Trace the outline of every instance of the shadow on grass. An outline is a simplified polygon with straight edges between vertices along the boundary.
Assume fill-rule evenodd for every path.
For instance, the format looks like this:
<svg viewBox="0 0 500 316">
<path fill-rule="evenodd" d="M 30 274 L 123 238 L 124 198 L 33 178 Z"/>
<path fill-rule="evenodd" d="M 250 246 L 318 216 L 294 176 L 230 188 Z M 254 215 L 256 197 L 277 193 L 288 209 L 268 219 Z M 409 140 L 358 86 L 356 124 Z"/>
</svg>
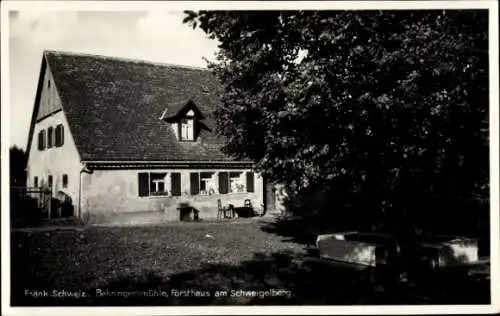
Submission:
<svg viewBox="0 0 500 316">
<path fill-rule="evenodd" d="M 371 304 L 469 304 L 488 303 L 489 297 L 488 290 L 483 283 L 475 283 L 455 278 L 438 279 L 424 288 L 395 288 L 379 285 L 373 278 L 373 271 L 369 269 L 358 271 L 345 266 L 328 264 L 310 260 L 309 254 L 299 254 L 291 252 L 278 252 L 270 255 L 256 254 L 254 258 L 236 265 L 218 264 L 206 264 L 203 268 L 163 277 L 157 272 L 146 269 L 135 275 L 122 274 L 108 282 L 91 289 L 85 289 L 86 297 L 76 299 L 71 297 L 58 298 L 48 297 L 31 298 L 25 296 L 20 289 L 13 288 L 13 305 L 44 306 L 50 305 L 63 306 L 118 306 L 159 305 L 163 306 L 212 305 L 348 305 Z M 217 291 L 225 291 L 226 295 L 217 295 Z"/>
<path fill-rule="evenodd" d="M 331 233 L 334 232 L 338 232 L 355 231 L 360 229 L 359 225 L 344 222 L 332 223 L 305 217 L 283 217 L 272 221 L 262 222 L 261 230 L 265 232 L 275 234 L 279 236 L 287 238 L 288 241 L 310 246 L 314 246 L 318 235 Z"/>
</svg>

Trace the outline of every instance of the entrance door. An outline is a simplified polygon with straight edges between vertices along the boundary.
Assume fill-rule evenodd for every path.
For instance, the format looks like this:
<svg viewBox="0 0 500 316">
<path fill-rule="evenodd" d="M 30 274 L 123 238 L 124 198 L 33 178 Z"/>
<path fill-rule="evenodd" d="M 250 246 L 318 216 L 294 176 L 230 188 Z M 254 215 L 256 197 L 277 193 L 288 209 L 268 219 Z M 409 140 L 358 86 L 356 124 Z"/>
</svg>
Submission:
<svg viewBox="0 0 500 316">
<path fill-rule="evenodd" d="M 276 209 L 276 190 L 273 184 L 267 183 L 265 187 L 266 187 L 266 211 L 275 211 Z"/>
</svg>

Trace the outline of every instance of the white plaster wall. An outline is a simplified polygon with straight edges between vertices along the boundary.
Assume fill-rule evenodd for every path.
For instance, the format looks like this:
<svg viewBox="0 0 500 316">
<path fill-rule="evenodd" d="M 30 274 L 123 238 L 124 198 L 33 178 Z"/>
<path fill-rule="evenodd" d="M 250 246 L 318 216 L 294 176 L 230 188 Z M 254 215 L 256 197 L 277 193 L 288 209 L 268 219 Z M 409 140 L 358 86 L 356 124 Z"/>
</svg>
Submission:
<svg viewBox="0 0 500 316">
<path fill-rule="evenodd" d="M 61 104 L 54 81 L 53 77 L 50 70 L 49 66 L 47 65 L 45 74 L 44 75 L 44 80 L 42 94 L 40 100 L 40 107 L 37 116 L 37 120 L 57 110 L 62 108 Z M 50 80 L 50 88 L 48 83 Z"/>
<path fill-rule="evenodd" d="M 81 168 L 80 158 L 75 145 L 64 111 L 58 111 L 36 123 L 34 128 L 31 145 L 29 149 L 29 154 L 27 170 L 27 185 L 31 187 L 34 185 L 34 177 L 38 176 L 38 185 L 47 184 L 49 175 L 53 176 L 53 192 L 54 196 L 58 191 L 63 191 L 72 198 L 72 202 L 75 206 L 75 213 L 77 209 L 79 182 L 79 172 Z M 51 125 L 54 129 L 59 124 L 64 125 L 64 144 L 60 147 L 45 148 L 42 152 L 38 148 L 38 132 L 43 129 L 47 130 Z M 54 82 L 51 82 L 51 87 L 49 91 L 47 84 L 47 80 L 52 76 L 45 75 L 44 83 L 40 101 L 41 110 L 46 111 L 60 108 L 61 102 L 56 90 L 54 87 Z M 68 174 L 68 185 L 66 189 L 62 187 L 62 174 Z"/>
</svg>

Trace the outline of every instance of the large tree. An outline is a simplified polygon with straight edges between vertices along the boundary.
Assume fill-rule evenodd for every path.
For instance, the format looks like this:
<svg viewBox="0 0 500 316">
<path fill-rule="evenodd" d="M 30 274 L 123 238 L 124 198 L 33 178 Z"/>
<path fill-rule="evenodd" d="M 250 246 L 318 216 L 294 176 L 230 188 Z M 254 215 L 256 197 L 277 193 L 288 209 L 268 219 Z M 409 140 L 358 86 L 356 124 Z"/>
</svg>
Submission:
<svg viewBox="0 0 500 316">
<path fill-rule="evenodd" d="M 217 130 L 227 141 L 224 150 L 232 155 L 255 159 L 257 168 L 269 179 L 286 184 L 291 193 L 298 195 L 320 189 L 328 196 L 328 206 L 322 209 L 323 213 L 362 212 L 363 216 L 358 219 L 392 231 L 408 232 L 410 222 L 424 231 L 437 210 L 446 210 L 480 198 L 489 199 L 488 133 L 488 11 L 469 10 L 419 11 L 187 11 L 184 22 L 199 28 L 220 43 L 216 61 L 208 64 L 224 87 L 221 104 L 216 108 Z"/>
</svg>

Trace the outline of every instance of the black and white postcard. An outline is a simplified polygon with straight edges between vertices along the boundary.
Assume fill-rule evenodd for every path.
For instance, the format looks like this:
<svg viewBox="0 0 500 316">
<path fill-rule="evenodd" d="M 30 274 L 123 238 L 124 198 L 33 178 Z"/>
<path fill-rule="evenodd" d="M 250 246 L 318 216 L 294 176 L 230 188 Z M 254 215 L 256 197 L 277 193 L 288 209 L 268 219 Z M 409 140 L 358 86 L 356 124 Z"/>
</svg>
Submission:
<svg viewBox="0 0 500 316">
<path fill-rule="evenodd" d="M 2 314 L 120 314 L 359 314 L 490 313 L 499 310 L 499 199 L 498 4 L 494 1 L 324 1 L 184 2 L 112 1 L 2 1 Z"/>
</svg>

